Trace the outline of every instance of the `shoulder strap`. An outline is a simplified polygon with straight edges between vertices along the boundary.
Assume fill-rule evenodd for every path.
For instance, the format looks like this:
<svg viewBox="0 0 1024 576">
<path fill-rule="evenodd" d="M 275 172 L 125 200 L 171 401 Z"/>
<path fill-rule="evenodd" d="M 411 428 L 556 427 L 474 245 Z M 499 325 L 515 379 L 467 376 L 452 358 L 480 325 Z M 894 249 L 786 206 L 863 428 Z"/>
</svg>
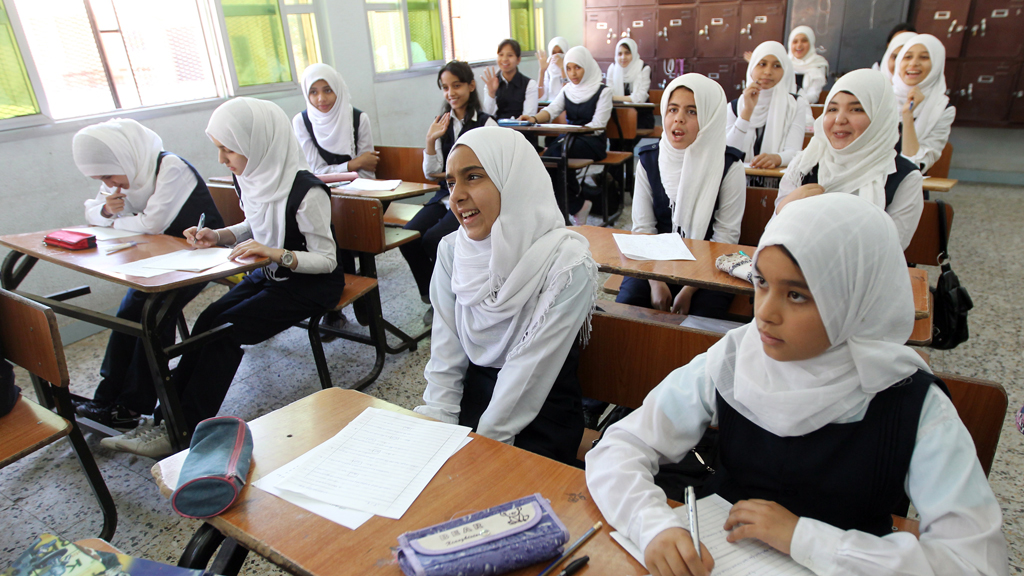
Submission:
<svg viewBox="0 0 1024 576">
<path fill-rule="evenodd" d="M 947 227 L 945 204 L 943 200 L 937 199 L 935 200 L 938 210 L 939 232 L 939 242 L 940 246 L 939 261 L 941 262 L 948 259 L 948 240 L 946 231 Z"/>
<path fill-rule="evenodd" d="M 164 157 L 169 153 L 166 151 L 161 151 L 158 155 L 155 173 L 158 177 L 159 173 L 161 164 Z"/>
<path fill-rule="evenodd" d="M 738 99 L 733 99 L 730 103 L 731 108 L 734 115 L 738 117 Z"/>
<path fill-rule="evenodd" d="M 357 152 L 359 137 L 359 128 L 361 117 L 362 111 L 354 107 L 353 108 L 353 130 L 354 138 L 353 145 L 354 143 L 353 152 L 353 157 L 358 156 Z"/>
</svg>

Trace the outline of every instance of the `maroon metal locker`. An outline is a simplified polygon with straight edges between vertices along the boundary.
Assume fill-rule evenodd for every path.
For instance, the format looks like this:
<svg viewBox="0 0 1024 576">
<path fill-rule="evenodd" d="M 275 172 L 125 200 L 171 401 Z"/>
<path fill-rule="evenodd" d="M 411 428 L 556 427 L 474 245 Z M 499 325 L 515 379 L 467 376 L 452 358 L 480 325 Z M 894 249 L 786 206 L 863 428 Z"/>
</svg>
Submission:
<svg viewBox="0 0 1024 576">
<path fill-rule="evenodd" d="M 623 7 L 630 6 L 652 6 L 656 4 L 656 0 L 620 0 L 619 5 Z"/>
<path fill-rule="evenodd" d="M 700 59 L 695 62 L 692 71 L 698 73 L 702 74 L 716 81 L 722 86 L 728 100 L 736 99 L 742 90 L 736 88 L 735 73 L 735 69 L 736 65 L 734 60 L 730 58 L 728 59 Z"/>
<path fill-rule="evenodd" d="M 968 27 L 968 19 L 972 0 L 920 0 L 914 24 L 919 33 L 932 35 L 938 38 L 945 46 L 947 57 L 954 58 L 960 56 L 962 44 Z"/>
<path fill-rule="evenodd" d="M 597 60 L 614 60 L 614 50 L 619 37 L 618 10 L 587 10 L 586 12 L 584 44 Z"/>
<path fill-rule="evenodd" d="M 784 37 L 786 15 L 785 0 L 777 0 L 772 2 L 745 2 L 741 5 L 738 55 L 742 55 L 745 51 L 752 51 L 760 44 L 767 41 L 775 40 L 785 45 L 786 41 Z"/>
<path fill-rule="evenodd" d="M 597 60 L 601 73 L 602 78 L 603 82 L 607 80 L 607 72 L 609 67 L 614 61 L 602 60 Z"/>
<path fill-rule="evenodd" d="M 1010 121 L 1016 123 L 1024 123 L 1024 65 L 1018 73 L 1019 78 L 1016 89 L 1012 95 L 1012 102 L 1010 114 Z"/>
<path fill-rule="evenodd" d="M 619 3 L 619 0 L 586 0 L 586 9 L 596 8 L 600 8 L 617 7 Z"/>
<path fill-rule="evenodd" d="M 659 7 L 657 19 L 657 40 L 656 54 L 658 58 L 690 58 L 694 57 L 696 25 L 695 21 L 696 7 L 692 5 L 685 6 Z"/>
<path fill-rule="evenodd" d="M 960 122 L 980 122 L 998 123 L 1006 120 L 1012 100 L 1016 77 L 1019 64 L 1011 61 L 987 60 L 960 60 L 958 82 L 950 97 L 957 109 L 956 120 Z"/>
<path fill-rule="evenodd" d="M 659 58 L 652 63 L 652 88 L 659 89 L 664 89 L 671 80 L 685 73 L 693 72 L 694 59 L 663 59 Z"/>
<path fill-rule="evenodd" d="M 698 12 L 696 48 L 696 56 L 700 58 L 721 58 L 732 57 L 737 54 L 736 47 L 739 27 L 739 3 L 729 3 L 727 4 L 701 4 L 698 8 Z"/>
<path fill-rule="evenodd" d="M 1017 58 L 1024 54 L 1024 0 L 975 0 L 964 57 L 1007 58 Z"/>
<path fill-rule="evenodd" d="M 656 20 L 657 10 L 654 6 L 647 8 L 622 9 L 619 14 L 621 29 L 620 37 L 628 37 L 637 42 L 640 58 L 647 60 L 655 58 L 657 35 Z"/>
</svg>

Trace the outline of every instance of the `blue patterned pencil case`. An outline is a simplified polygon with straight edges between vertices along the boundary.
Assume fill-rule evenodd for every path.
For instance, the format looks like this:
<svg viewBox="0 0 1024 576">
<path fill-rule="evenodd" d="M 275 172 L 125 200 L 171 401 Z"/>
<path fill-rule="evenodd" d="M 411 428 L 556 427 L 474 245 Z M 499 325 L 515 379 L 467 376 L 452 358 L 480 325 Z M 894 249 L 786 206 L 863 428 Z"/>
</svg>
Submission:
<svg viewBox="0 0 1024 576">
<path fill-rule="evenodd" d="M 551 508 L 549 501 L 538 493 L 533 495 L 499 505 L 486 510 L 430 527 L 399 535 L 398 563 L 406 576 L 488 576 L 501 574 L 556 557 L 561 554 L 570 534 Z"/>
</svg>

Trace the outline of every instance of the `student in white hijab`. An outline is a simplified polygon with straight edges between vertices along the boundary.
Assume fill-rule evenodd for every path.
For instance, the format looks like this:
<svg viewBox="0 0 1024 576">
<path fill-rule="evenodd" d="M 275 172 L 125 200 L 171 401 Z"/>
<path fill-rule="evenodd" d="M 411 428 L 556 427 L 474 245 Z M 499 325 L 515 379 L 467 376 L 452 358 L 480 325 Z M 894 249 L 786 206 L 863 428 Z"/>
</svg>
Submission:
<svg viewBox="0 0 1024 576">
<path fill-rule="evenodd" d="M 945 47 L 939 39 L 929 34 L 922 34 L 910 38 L 900 51 L 896 59 L 897 73 L 893 78 L 893 87 L 898 104 L 901 108 L 901 137 L 896 150 L 920 167 L 923 174 L 939 159 L 948 140 L 957 109 L 950 105 L 946 92 L 946 83 L 944 75 L 945 57 Z"/>
<path fill-rule="evenodd" d="M 564 57 L 570 47 L 568 41 L 560 35 L 549 40 L 546 54 L 542 50 L 537 53 L 539 68 L 542 72 L 539 93 L 541 98 L 550 102 L 557 97 L 567 79 L 564 69 Z"/>
<path fill-rule="evenodd" d="M 182 237 L 185 229 L 196 224 L 203 213 L 209 225 L 219 227 L 224 224 L 202 176 L 185 160 L 164 150 L 162 139 L 154 132 L 132 119 L 113 119 L 81 129 L 73 139 L 72 147 L 75 163 L 84 175 L 101 182 L 99 195 L 85 202 L 85 218 L 89 224 L 142 234 L 163 234 Z M 92 401 L 75 403 L 78 414 L 111 427 L 129 429 L 137 426 L 139 415 L 153 413 L 157 399 L 145 350 L 141 340 L 126 334 L 112 331 L 100 370 L 101 379 Z M 161 342 L 167 347 L 174 343 L 175 321 L 181 311 L 206 285 L 202 283 L 177 290 L 160 329 Z M 148 294 L 129 288 L 116 315 L 128 321 L 140 322 Z"/>
<path fill-rule="evenodd" d="M 866 68 L 848 73 L 837 81 L 828 95 L 824 112 L 815 122 L 814 136 L 805 150 L 792 161 L 780 183 L 776 207 L 777 214 L 786 203 L 820 193 L 845 193 L 857 195 L 884 209 L 894 220 L 903 248 L 908 246 L 916 230 L 923 208 L 923 178 L 917 167 L 910 161 L 896 153 L 895 146 L 898 139 L 898 110 L 891 88 L 881 73 Z"/>
<path fill-rule="evenodd" d="M 616 59 L 607 69 L 606 82 L 613 90 L 613 101 L 618 102 L 644 103 L 648 102 L 648 92 L 650 88 L 652 71 L 650 67 L 640 58 L 638 44 L 632 38 L 623 38 L 616 44 Z M 643 129 L 654 128 L 653 111 L 646 109 L 638 109 L 637 127 Z"/>
<path fill-rule="evenodd" d="M 351 172 L 358 172 L 361 178 L 374 178 L 378 155 L 374 148 L 371 125 L 369 115 L 353 107 L 349 90 L 341 75 L 332 67 L 326 64 L 316 63 L 307 67 L 303 74 L 301 86 L 306 102 L 306 110 L 296 115 L 292 122 L 293 129 L 312 172 L 317 175 Z"/>
<path fill-rule="evenodd" d="M 199 422 L 216 415 L 243 356 L 242 346 L 260 343 L 318 312 L 335 308 L 344 287 L 344 272 L 338 265 L 337 247 L 331 220 L 330 189 L 311 172 L 283 109 L 269 101 L 242 97 L 227 101 L 213 112 L 206 133 L 218 150 L 218 159 L 232 172 L 246 220 L 236 225 L 215 229 L 190 227 L 184 236 L 198 248 L 232 246 L 230 259 L 267 258 L 270 264 L 245 276 L 243 280 L 201 313 L 192 330 L 198 334 L 228 323 L 233 325 L 226 335 L 182 355 L 172 380 L 179 394 L 186 425 L 192 431 Z M 108 439 L 112 448 L 159 459 L 173 452 L 163 423 L 138 428 L 128 434 Z"/>
<path fill-rule="evenodd" d="M 829 63 L 823 56 L 817 54 L 815 33 L 809 26 L 798 26 L 792 30 L 789 36 L 789 55 L 794 67 L 795 82 L 797 90 L 796 94 L 804 97 L 811 104 L 817 104 L 821 93 L 828 81 Z"/>
<path fill-rule="evenodd" d="M 581 393 L 576 374 L 581 339 L 586 335 L 597 292 L 596 266 L 585 238 L 566 228 L 553 196 L 552 185 L 533 146 L 518 132 L 496 127 L 483 127 L 461 135 L 447 162 L 451 209 L 459 216 L 460 229 L 441 240 L 429 295 L 435 311 L 431 341 L 431 356 L 424 373 L 427 383 L 423 404 L 416 411 L 443 421 L 471 426 L 480 434 L 567 463 L 573 462 L 583 433 Z"/>
<path fill-rule="evenodd" d="M 1008 561 L 1000 508 L 977 458 L 973 442 L 942 384 L 916 352 L 905 345 L 914 323 L 912 291 L 896 229 L 879 208 L 849 195 L 824 195 L 790 205 L 769 225 L 755 253 L 755 321 L 729 332 L 708 351 L 672 373 L 647 396 L 642 407 L 608 429 L 600 443 L 586 456 L 587 486 L 604 517 L 642 550 L 652 576 L 707 574 L 714 560 L 704 546 L 699 560 L 685 521 L 666 504 L 666 493 L 653 482 L 660 466 L 684 458 L 709 426 L 719 427 L 717 469 L 702 491 L 718 494 L 733 505 L 724 524 L 730 543 L 750 538 L 762 541 L 817 574 L 968 574 L 1007 575 Z M 892 531 L 891 512 L 907 496 L 921 516 L 920 535 Z"/>
<path fill-rule="evenodd" d="M 702 75 L 691 73 L 675 78 L 663 92 L 661 107 L 664 129 L 660 142 L 640 149 L 632 207 L 633 233 L 678 233 L 683 237 L 727 243 L 738 243 L 746 196 L 746 186 L 741 152 L 726 145 L 726 103 L 724 91 L 718 83 Z M 623 281 L 616 300 L 623 303 L 679 313 L 718 318 L 724 317 L 732 301 L 731 294 L 627 277 Z"/>
<path fill-rule="evenodd" d="M 565 112 L 568 124 L 595 128 L 596 132 L 589 134 L 575 135 L 567 157 L 601 161 L 607 156 L 607 138 L 604 130 L 613 110 L 613 91 L 602 83 L 602 75 L 598 64 L 586 47 L 577 46 L 570 49 L 564 58 L 566 74 L 569 80 L 557 97 L 546 107 L 534 116 L 523 114 L 520 119 L 545 124 Z M 583 197 L 579 183 L 571 173 L 568 179 L 568 200 L 567 213 L 573 215 L 578 224 L 585 225 L 592 203 Z M 560 137 L 547 147 L 543 154 L 550 157 L 561 157 L 565 138 Z M 560 181 L 557 170 L 552 168 L 551 175 L 553 181 Z M 557 200 L 562 202 L 562 194 L 558 193 Z"/>
<path fill-rule="evenodd" d="M 788 57 L 785 49 L 779 42 L 769 41 L 761 44 L 754 50 L 747 71 L 747 86 L 741 97 L 729 103 L 727 121 L 727 144 L 744 152 L 744 161 L 756 168 L 773 168 L 787 165 L 802 150 L 807 116 L 810 112 L 810 106 L 804 98 L 793 94 L 795 87 L 792 63 Z"/>
<path fill-rule="evenodd" d="M 893 37 L 888 44 L 880 65 L 879 69 L 885 76 L 888 81 L 892 84 L 896 71 L 896 61 L 899 53 L 908 40 L 917 36 L 917 32 L 900 32 Z"/>
</svg>

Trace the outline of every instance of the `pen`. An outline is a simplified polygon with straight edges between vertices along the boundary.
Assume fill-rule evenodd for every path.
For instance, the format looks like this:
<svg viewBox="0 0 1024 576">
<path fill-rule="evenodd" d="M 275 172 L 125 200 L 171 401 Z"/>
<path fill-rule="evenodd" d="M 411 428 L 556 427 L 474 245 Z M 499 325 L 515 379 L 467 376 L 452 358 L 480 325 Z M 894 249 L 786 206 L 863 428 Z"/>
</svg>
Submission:
<svg viewBox="0 0 1024 576">
<path fill-rule="evenodd" d="M 191 244 L 195 245 L 196 236 L 203 227 L 205 222 L 205 212 L 201 214 L 197 228 L 196 233 L 197 234 L 193 236 Z"/>
<path fill-rule="evenodd" d="M 691 537 L 699 558 L 701 558 L 701 552 L 699 532 L 695 493 L 693 486 L 688 486 L 685 495 L 685 502 L 687 509 L 689 520 Z"/>
<path fill-rule="evenodd" d="M 134 241 L 129 241 L 131 242 L 127 242 L 106 247 L 104 249 L 107 255 L 112 254 L 121 250 L 137 246 L 138 243 Z"/>
<path fill-rule="evenodd" d="M 740 252 L 739 250 L 739 254 L 746 257 L 750 257 L 748 256 L 741 250 Z"/>
<path fill-rule="evenodd" d="M 557 559 L 545 568 L 538 576 L 546 576 L 566 559 L 570 556 L 595 533 L 602 528 L 603 523 L 599 521 L 569 548 Z"/>
<path fill-rule="evenodd" d="M 586 565 L 589 560 L 589 556 L 584 556 L 569 563 L 567 566 L 558 576 L 570 576 L 580 570 L 584 566 Z"/>
</svg>

